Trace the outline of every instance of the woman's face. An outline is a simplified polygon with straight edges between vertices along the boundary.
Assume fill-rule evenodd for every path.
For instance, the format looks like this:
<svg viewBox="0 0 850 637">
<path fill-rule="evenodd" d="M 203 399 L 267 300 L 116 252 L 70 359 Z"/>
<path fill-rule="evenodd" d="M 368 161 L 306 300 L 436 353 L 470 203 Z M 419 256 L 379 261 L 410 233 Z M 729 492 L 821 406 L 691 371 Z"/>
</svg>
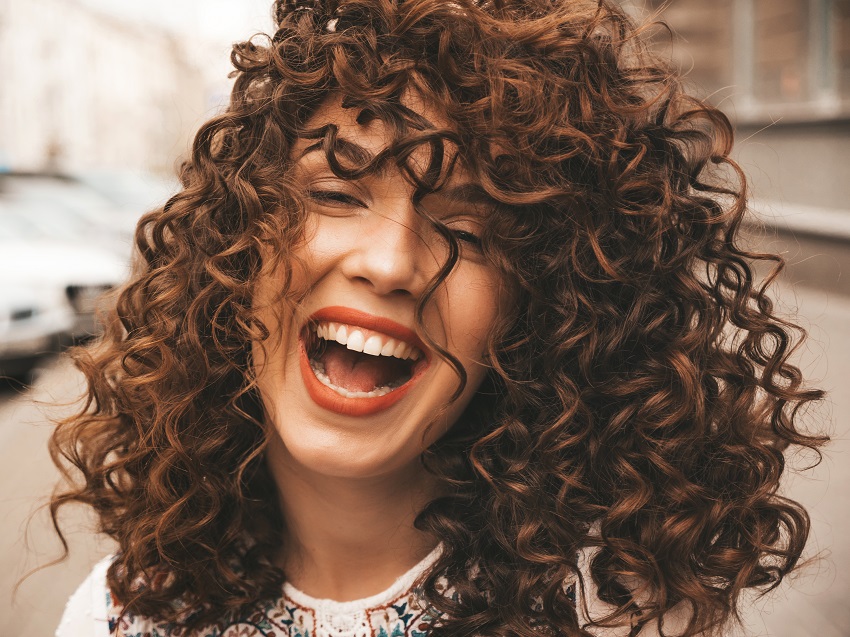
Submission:
<svg viewBox="0 0 850 637">
<path fill-rule="evenodd" d="M 412 187 L 390 160 L 387 169 L 351 182 L 337 178 L 328 166 L 320 139 L 299 139 L 292 150 L 294 180 L 305 191 L 307 226 L 303 243 L 296 249 L 291 295 L 300 300 L 294 310 L 280 299 L 282 276 L 269 273 L 260 283 L 257 301 L 263 322 L 271 329 L 270 339 L 254 348 L 258 385 L 270 423 L 279 435 L 270 442 L 269 459 L 330 476 L 358 478 L 385 476 L 411 466 L 422 452 L 456 421 L 487 374 L 484 353 L 486 339 L 507 300 L 497 270 L 481 256 L 475 241 L 487 210 L 463 170 L 456 168 L 443 191 L 424 197 L 422 205 L 454 231 L 462 252 L 457 266 L 436 292 L 424 311 L 424 330 L 461 362 L 469 378 L 460 399 L 448 404 L 460 381 L 455 371 L 417 336 L 414 314 L 416 304 L 448 255 L 447 243 L 430 224 L 413 210 Z M 333 123 L 339 126 L 337 155 L 357 161 L 384 150 L 391 137 L 380 119 L 361 126 L 356 121 L 358 109 L 345 109 L 334 101 L 320 109 L 307 124 L 306 129 Z M 427 146 L 413 155 L 413 164 L 427 165 Z M 419 102 L 415 109 L 437 125 L 440 120 Z"/>
</svg>

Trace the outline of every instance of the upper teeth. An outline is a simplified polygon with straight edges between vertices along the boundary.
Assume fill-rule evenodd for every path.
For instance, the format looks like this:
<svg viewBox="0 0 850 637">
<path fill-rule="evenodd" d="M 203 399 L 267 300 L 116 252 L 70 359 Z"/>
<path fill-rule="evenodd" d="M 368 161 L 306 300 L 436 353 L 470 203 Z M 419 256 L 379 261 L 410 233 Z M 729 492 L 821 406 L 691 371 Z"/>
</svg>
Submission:
<svg viewBox="0 0 850 637">
<path fill-rule="evenodd" d="M 401 359 L 411 359 L 415 361 L 421 359 L 422 353 L 419 349 L 412 345 L 380 333 L 344 324 L 331 322 L 319 322 L 315 328 L 316 334 L 322 339 L 335 341 L 346 346 L 348 349 L 375 356 L 391 356 Z"/>
</svg>

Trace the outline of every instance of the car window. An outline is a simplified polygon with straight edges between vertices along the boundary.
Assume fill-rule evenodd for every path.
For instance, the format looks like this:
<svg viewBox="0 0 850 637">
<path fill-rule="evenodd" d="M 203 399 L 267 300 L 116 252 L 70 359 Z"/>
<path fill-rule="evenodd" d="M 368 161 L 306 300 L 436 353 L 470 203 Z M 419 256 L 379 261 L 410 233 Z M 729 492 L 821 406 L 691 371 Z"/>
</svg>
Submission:
<svg viewBox="0 0 850 637">
<path fill-rule="evenodd" d="M 81 184 L 52 177 L 4 175 L 0 177 L 0 201 L 4 203 L 2 215 L 16 215 L 17 219 L 8 220 L 4 234 L 16 236 L 25 231 L 27 236 L 39 236 L 66 239 L 91 239 L 93 235 L 104 234 L 112 229 L 114 222 L 111 206 L 108 201 Z"/>
</svg>

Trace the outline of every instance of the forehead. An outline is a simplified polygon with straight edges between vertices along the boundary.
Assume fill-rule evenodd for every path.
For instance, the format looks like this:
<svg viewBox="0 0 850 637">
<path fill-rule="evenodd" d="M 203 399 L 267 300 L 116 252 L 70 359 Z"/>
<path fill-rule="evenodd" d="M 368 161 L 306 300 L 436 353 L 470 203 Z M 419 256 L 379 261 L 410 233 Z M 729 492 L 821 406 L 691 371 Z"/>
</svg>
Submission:
<svg viewBox="0 0 850 637">
<path fill-rule="evenodd" d="M 443 135 L 454 130 L 448 118 L 441 114 L 440 110 L 413 92 L 407 92 L 401 99 L 399 113 L 407 118 L 410 125 L 404 130 L 392 122 L 394 114 L 385 114 L 383 118 L 368 107 L 358 106 L 348 107 L 341 96 L 332 96 L 308 119 L 291 151 L 295 174 L 305 179 L 315 174 L 324 174 L 328 169 L 339 176 L 345 176 L 332 167 L 339 161 L 348 169 L 355 169 L 355 173 L 344 178 L 357 179 L 370 175 L 385 177 L 397 171 L 402 164 L 421 178 L 427 175 L 425 191 L 449 203 L 461 204 L 471 213 L 483 214 L 497 204 L 476 181 L 454 141 L 447 141 Z M 372 163 L 377 156 L 395 142 L 406 143 L 408 134 L 414 142 L 411 153 L 405 154 L 402 163 L 394 163 L 392 155 L 381 158 L 391 160 Z M 326 137 L 328 124 L 337 129 L 332 142 Z M 440 153 L 436 155 L 433 147 L 426 141 L 430 139 L 441 143 Z M 365 168 L 366 172 L 358 174 L 357 169 Z M 373 113 L 374 116 L 361 117 L 365 113 Z"/>
<path fill-rule="evenodd" d="M 303 134 L 298 137 L 293 147 L 293 159 L 298 160 L 307 147 L 322 141 L 310 133 L 331 125 L 337 126 L 339 137 L 353 141 L 373 153 L 378 151 L 385 145 L 389 131 L 387 125 L 379 120 L 374 120 L 367 126 L 361 125 L 356 121 L 361 109 L 356 107 L 350 108 L 343 107 L 341 96 L 334 96 L 324 104 L 304 123 Z"/>
<path fill-rule="evenodd" d="M 338 92 L 330 95 L 307 121 L 304 127 L 308 129 L 330 123 L 353 128 L 360 127 L 357 120 L 366 105 L 356 105 L 344 104 L 345 100 L 344 96 Z M 433 102 L 424 98 L 418 90 L 406 88 L 396 100 L 387 100 L 383 105 L 390 106 L 393 102 L 398 105 L 398 111 L 408 110 L 425 119 L 434 128 L 452 128 L 447 118 Z M 378 118 L 374 121 L 377 128 L 382 128 L 386 125 Z"/>
<path fill-rule="evenodd" d="M 323 140 L 320 131 L 331 125 L 336 127 L 337 151 L 341 150 L 354 163 L 364 164 L 388 146 L 409 134 L 415 135 L 425 130 L 453 130 L 453 126 L 435 105 L 423 99 L 418 92 L 407 90 L 402 95 L 394 117 L 382 116 L 372 108 L 361 105 L 345 106 L 343 96 L 336 94 L 329 97 L 305 123 L 291 150 L 291 159 L 296 162 L 308 151 L 321 148 Z M 402 131 L 393 124 L 392 119 L 408 119 L 406 130 Z M 422 152 L 414 153 L 412 159 L 418 164 L 428 152 L 423 147 Z M 451 154 L 455 154 L 458 149 L 454 148 Z"/>
</svg>

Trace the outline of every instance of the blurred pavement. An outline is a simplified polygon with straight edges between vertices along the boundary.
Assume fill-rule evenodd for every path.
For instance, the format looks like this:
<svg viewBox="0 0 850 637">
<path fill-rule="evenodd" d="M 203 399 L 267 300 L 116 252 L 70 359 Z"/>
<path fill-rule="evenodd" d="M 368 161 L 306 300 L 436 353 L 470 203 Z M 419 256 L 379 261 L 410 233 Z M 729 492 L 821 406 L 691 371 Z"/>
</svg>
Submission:
<svg viewBox="0 0 850 637">
<path fill-rule="evenodd" d="M 93 534 L 94 525 L 85 511 L 78 507 L 64 513 L 71 552 L 68 561 L 36 571 L 15 589 L 20 579 L 35 568 L 47 565 L 61 554 L 61 546 L 52 529 L 48 512 L 44 507 L 58 478 L 58 473 L 49 459 L 47 443 L 52 427 L 48 418 L 58 416 L 62 410 L 54 405 L 71 401 L 81 393 L 81 378 L 66 360 L 52 360 L 43 368 L 33 389 L 22 396 L 19 388 L 0 384 L 0 546 L 4 547 L 0 557 L 0 637 L 48 637 L 53 635 L 66 600 L 99 557 L 110 552 L 110 542 Z"/>
</svg>

